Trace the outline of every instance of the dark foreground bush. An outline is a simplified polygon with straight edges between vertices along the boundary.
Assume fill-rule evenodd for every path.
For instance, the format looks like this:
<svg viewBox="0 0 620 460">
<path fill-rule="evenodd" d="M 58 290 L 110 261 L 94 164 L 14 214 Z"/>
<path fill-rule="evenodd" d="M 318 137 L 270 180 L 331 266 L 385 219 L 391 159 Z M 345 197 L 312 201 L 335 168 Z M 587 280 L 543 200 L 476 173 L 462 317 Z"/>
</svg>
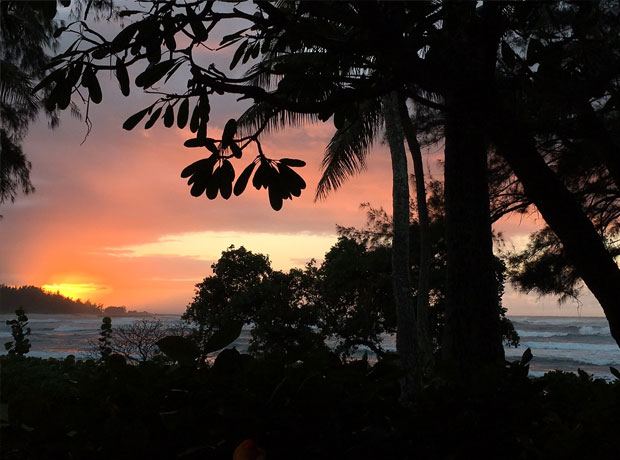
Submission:
<svg viewBox="0 0 620 460">
<path fill-rule="evenodd" d="M 472 383 L 450 383 L 440 379 L 428 386 L 409 409 L 398 405 L 397 365 L 388 360 L 371 367 L 363 360 L 344 365 L 326 352 L 311 360 L 286 367 L 229 350 L 221 353 L 211 368 L 200 369 L 149 362 L 128 366 L 121 357 L 112 356 L 105 365 L 94 361 L 59 360 L 13 357 L 0 357 L 2 384 L 1 398 L 2 430 L 1 454 L 3 459 L 230 459 L 237 444 L 250 438 L 267 451 L 267 459 L 361 459 L 526 458 L 543 459 L 617 457 L 620 428 L 620 382 L 593 381 L 586 375 L 553 373 L 539 379 L 529 379 L 517 369 L 481 373 Z"/>
</svg>

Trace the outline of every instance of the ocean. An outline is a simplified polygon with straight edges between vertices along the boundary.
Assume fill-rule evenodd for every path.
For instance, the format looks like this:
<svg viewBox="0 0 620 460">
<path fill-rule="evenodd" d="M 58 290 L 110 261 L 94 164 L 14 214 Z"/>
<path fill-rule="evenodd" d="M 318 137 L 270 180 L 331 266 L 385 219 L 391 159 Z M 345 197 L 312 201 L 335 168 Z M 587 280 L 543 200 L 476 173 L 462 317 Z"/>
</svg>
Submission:
<svg viewBox="0 0 620 460">
<path fill-rule="evenodd" d="M 530 348 L 534 356 L 530 368 L 530 375 L 537 376 L 553 370 L 572 372 L 582 369 L 598 378 L 613 379 L 608 367 L 612 366 L 620 369 L 620 349 L 611 336 L 608 324 L 605 318 L 586 317 L 548 317 L 530 316 L 528 317 L 510 317 L 521 338 L 521 345 L 517 348 L 506 348 L 506 358 L 510 361 L 518 360 L 526 349 Z M 101 317 L 86 315 L 55 315 L 33 314 L 29 317 L 29 325 L 33 333 L 28 337 L 32 345 L 28 356 L 44 358 L 63 358 L 70 354 L 80 358 L 88 357 L 90 340 L 96 342 L 100 329 Z M 5 319 L 13 319 L 14 315 L 0 315 L 0 354 L 5 354 L 4 343 L 11 340 L 10 328 L 5 323 Z M 244 330 L 239 339 L 231 345 L 242 351 L 248 347 L 249 331 Z M 131 323 L 144 318 L 130 317 L 116 317 L 111 319 L 113 327 Z M 169 326 L 180 321 L 180 315 L 157 315 L 158 319 Z M 394 337 L 386 336 L 384 345 L 387 350 L 395 350 Z"/>
</svg>

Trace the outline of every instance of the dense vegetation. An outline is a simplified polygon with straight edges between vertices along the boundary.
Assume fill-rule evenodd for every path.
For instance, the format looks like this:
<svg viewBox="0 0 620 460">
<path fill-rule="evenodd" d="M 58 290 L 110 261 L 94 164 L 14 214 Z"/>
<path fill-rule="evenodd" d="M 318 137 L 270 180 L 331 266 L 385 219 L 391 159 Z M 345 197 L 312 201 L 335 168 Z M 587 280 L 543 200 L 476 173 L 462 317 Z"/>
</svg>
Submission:
<svg viewBox="0 0 620 460">
<path fill-rule="evenodd" d="M 406 408 L 398 403 L 398 366 L 391 360 L 370 366 L 364 360 L 343 364 L 327 353 L 317 352 L 312 359 L 290 365 L 229 351 L 220 354 L 212 366 L 201 368 L 147 362 L 129 366 L 121 359 L 94 361 L 0 358 L 3 385 L 1 399 L 2 458 L 9 460 L 52 458 L 94 459 L 230 459 L 235 447 L 245 439 L 253 439 L 266 450 L 269 459 L 365 458 L 371 459 L 526 458 L 530 459 L 615 458 L 619 447 L 617 435 L 620 425 L 620 380 L 610 383 L 580 375 L 555 372 L 538 379 L 526 378 L 527 367 L 518 364 L 491 372 L 477 374 L 471 382 L 438 376 Z"/>
<path fill-rule="evenodd" d="M 25 359 L 27 322 L 17 319 L 14 353 L 3 360 L 3 455 L 9 458 L 71 457 L 78 458 L 228 458 L 242 439 L 253 438 L 274 458 L 562 458 L 618 455 L 619 384 L 591 380 L 589 376 L 552 373 L 540 379 L 527 379 L 527 352 L 521 363 L 505 364 L 501 339 L 507 338 L 501 300 L 505 269 L 493 254 L 491 223 L 504 214 L 538 209 L 549 228 L 536 235 L 524 254 L 512 258 L 514 276 L 523 288 L 572 295 L 581 279 L 602 305 L 615 340 L 620 344 L 620 270 L 615 260 L 620 211 L 620 173 L 618 132 L 620 48 L 617 1 L 603 2 L 256 2 L 245 4 L 151 0 L 121 13 L 129 23 L 110 40 L 82 20 L 59 28 L 76 41 L 49 63 L 47 75 L 34 89 L 43 91 L 47 111 L 66 110 L 79 97 L 89 109 L 103 101 L 100 76 L 113 70 L 123 96 L 135 88 L 154 95 L 155 100 L 123 123 L 129 131 L 146 119 L 146 130 L 161 120 L 166 127 L 189 128 L 195 136 L 184 145 L 204 149 L 206 157 L 182 170 L 192 195 L 226 199 L 244 192 L 251 178 L 255 189 L 266 189 L 273 210 L 301 194 L 307 184 L 294 169 L 305 165 L 296 158 L 267 158 L 260 137 L 272 130 L 309 121 L 333 120 L 336 131 L 326 151 L 318 196 L 337 188 L 348 176 L 363 170 L 371 145 L 385 132 L 392 162 L 394 198 L 389 247 L 368 245 L 363 239 L 342 239 L 321 265 L 286 273 L 273 270 L 264 256 L 232 248 L 214 265 L 214 274 L 201 283 L 185 317 L 199 326 L 195 337 L 168 336 L 156 342 L 168 360 L 129 365 L 107 345 L 113 331 L 108 320 L 101 332 L 101 359 L 81 362 Z M 433 216 L 427 215 L 420 142 L 445 142 L 443 221 L 439 238 L 432 240 Z M 207 137 L 212 98 L 227 93 L 254 103 L 240 118 L 228 120 L 219 140 Z M 227 349 L 211 364 L 203 358 L 236 338 L 244 323 L 254 325 L 248 356 Z M 16 147 L 7 198 L 18 188 L 29 191 L 28 162 Z M 415 165 L 419 232 L 412 232 L 405 142 Z M 252 65 L 242 77 L 222 70 L 211 57 L 225 47 L 235 47 L 227 71 L 247 62 Z M 353 347 L 362 344 L 376 349 L 379 360 L 372 368 L 366 360 L 347 361 Z M 398 358 L 377 348 L 376 337 L 396 327 Z M 32 113 L 15 127 L 14 145 L 18 145 Z M 205 47 L 222 28 L 226 34 L 217 49 Z M 322 344 L 327 336 L 338 338 L 335 353 Z M 4 2 L 3 12 L 20 12 L 14 2 Z"/>
<path fill-rule="evenodd" d="M 102 310 L 103 306 L 89 301 L 75 300 L 66 297 L 58 293 L 50 293 L 38 287 L 32 286 L 24 286 L 16 287 L 0 284 L 0 313 L 4 314 L 11 313 L 22 306 L 27 313 L 66 314 L 100 314 Z"/>
</svg>

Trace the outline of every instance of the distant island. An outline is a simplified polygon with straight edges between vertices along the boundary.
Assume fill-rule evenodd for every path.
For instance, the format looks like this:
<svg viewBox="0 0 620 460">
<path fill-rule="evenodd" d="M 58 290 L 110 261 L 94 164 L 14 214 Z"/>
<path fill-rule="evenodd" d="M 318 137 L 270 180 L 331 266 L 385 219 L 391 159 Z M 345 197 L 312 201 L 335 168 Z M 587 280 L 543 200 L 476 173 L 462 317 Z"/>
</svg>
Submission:
<svg viewBox="0 0 620 460">
<path fill-rule="evenodd" d="M 26 286 L 14 287 L 0 284 L 0 314 L 11 314 L 17 309 L 21 307 L 28 313 L 49 314 L 88 314 L 102 316 L 152 316 L 151 313 L 144 311 L 127 310 L 126 306 L 114 306 L 104 307 L 103 304 L 97 304 L 90 301 L 74 300 L 64 296 L 59 293 L 51 293 L 46 291 L 39 287 L 33 286 Z"/>
</svg>

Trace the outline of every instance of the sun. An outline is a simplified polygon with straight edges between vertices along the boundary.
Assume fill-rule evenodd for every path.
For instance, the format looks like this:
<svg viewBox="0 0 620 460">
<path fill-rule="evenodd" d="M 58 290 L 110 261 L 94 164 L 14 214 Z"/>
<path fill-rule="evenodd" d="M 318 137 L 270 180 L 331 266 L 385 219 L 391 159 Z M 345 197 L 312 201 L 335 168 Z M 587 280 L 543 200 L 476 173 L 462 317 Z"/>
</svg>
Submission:
<svg viewBox="0 0 620 460">
<path fill-rule="evenodd" d="M 60 284 L 46 284 L 41 287 L 46 291 L 52 293 L 59 293 L 63 296 L 74 300 L 79 299 L 85 300 L 89 298 L 89 296 L 100 288 L 99 286 L 93 283 L 62 283 Z"/>
</svg>

